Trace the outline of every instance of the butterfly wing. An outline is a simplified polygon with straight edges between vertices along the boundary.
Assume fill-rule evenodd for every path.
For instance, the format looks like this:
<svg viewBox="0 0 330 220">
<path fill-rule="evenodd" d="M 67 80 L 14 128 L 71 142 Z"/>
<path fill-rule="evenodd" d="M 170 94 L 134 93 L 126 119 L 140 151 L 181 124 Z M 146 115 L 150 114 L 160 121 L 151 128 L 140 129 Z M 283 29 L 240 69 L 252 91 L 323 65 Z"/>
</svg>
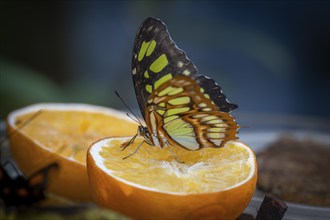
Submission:
<svg viewBox="0 0 330 220">
<path fill-rule="evenodd" d="M 166 26 L 161 20 L 155 18 L 149 17 L 141 25 L 137 33 L 134 44 L 132 58 L 132 72 L 135 91 L 140 110 L 145 119 L 145 110 L 148 98 L 153 90 L 158 88 L 163 83 L 178 75 L 185 75 L 195 79 L 199 86 L 203 88 L 205 94 L 208 94 L 221 111 L 229 112 L 238 106 L 230 103 L 222 92 L 220 86 L 213 80 L 203 75 L 198 74 L 197 68 L 194 65 L 186 56 L 185 52 L 178 48 L 170 36 Z"/>
<path fill-rule="evenodd" d="M 188 75 L 192 77 L 197 74 L 197 70 L 193 63 L 188 59 L 183 51 L 178 48 L 170 37 L 165 24 L 159 19 L 149 17 L 141 25 L 137 33 L 134 44 L 132 58 L 132 73 L 134 86 L 137 99 L 143 117 L 145 118 L 145 110 L 148 98 L 153 90 L 157 88 L 163 83 L 177 75 Z"/>
<path fill-rule="evenodd" d="M 220 111 L 219 107 L 215 104 L 208 94 L 203 93 L 203 88 L 200 87 L 196 81 L 186 76 L 176 76 L 153 91 L 148 100 L 146 113 L 146 122 L 151 134 L 157 133 L 155 136 L 160 138 L 163 137 L 173 146 L 179 146 L 191 150 L 197 150 L 206 147 L 220 147 L 229 140 L 237 139 L 237 132 L 238 126 L 233 117 L 227 112 Z"/>
<path fill-rule="evenodd" d="M 43 191 L 46 189 L 49 179 L 49 174 L 52 169 L 58 169 L 59 165 L 56 163 L 52 163 L 37 171 L 28 178 L 28 182 L 30 187 L 37 191 Z"/>
<path fill-rule="evenodd" d="M 212 79 L 206 76 L 202 75 L 199 75 L 195 77 L 196 83 L 198 83 L 201 88 L 202 88 L 202 92 L 208 95 L 213 102 L 218 106 L 220 111 L 227 112 L 229 112 L 239 107 L 235 104 L 230 103 L 227 99 L 225 95 L 222 91 L 220 86 Z"/>
<path fill-rule="evenodd" d="M 10 177 L 7 172 L 3 166 L 0 167 L 0 178 L 1 182 L 0 187 L 0 196 L 4 202 L 7 207 L 13 206 L 15 207 L 32 205 L 45 198 L 44 192 L 47 186 L 48 182 L 48 178 L 50 170 L 58 167 L 57 163 L 53 163 L 44 168 L 43 168 L 36 172 L 28 178 L 20 175 L 14 178 Z"/>
<path fill-rule="evenodd" d="M 45 198 L 45 191 L 48 185 L 49 179 L 49 175 L 51 171 L 51 170 L 58 169 L 58 166 L 59 167 L 57 163 L 51 163 L 45 167 L 40 169 L 30 176 L 27 180 L 27 186 L 26 188 L 27 196 L 25 200 L 26 205 L 30 205 L 35 203 Z"/>
</svg>

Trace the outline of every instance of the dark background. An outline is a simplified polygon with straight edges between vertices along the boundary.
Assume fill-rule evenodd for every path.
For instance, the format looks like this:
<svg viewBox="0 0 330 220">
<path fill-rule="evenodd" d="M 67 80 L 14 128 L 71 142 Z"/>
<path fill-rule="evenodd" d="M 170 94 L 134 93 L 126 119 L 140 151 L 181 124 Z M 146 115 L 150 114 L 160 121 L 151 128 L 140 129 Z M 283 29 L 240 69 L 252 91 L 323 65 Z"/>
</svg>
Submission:
<svg viewBox="0 0 330 220">
<path fill-rule="evenodd" d="M 130 107 L 138 108 L 131 78 L 131 53 L 136 32 L 143 20 L 150 16 L 158 17 L 166 23 L 172 38 L 180 48 L 184 50 L 197 67 L 199 72 L 215 79 L 221 86 L 230 101 L 239 105 L 235 113 L 274 114 L 316 116 L 329 118 L 329 72 L 330 30 L 329 1 L 59 1 L 55 2 L 41 1 L 1 1 L 0 66 L 0 116 L 3 120 L 9 111 L 29 104 L 41 102 L 82 102 L 120 108 L 124 107 L 112 91 L 117 90 Z"/>
</svg>

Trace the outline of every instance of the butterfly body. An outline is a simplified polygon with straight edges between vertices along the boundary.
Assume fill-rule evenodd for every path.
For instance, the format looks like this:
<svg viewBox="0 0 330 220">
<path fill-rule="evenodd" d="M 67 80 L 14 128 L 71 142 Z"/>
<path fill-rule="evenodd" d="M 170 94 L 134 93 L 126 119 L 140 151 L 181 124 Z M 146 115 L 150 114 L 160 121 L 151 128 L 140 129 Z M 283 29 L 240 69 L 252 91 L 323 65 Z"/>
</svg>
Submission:
<svg viewBox="0 0 330 220">
<path fill-rule="evenodd" d="M 150 145 L 163 147 L 168 146 L 180 147 L 189 150 L 196 150 L 207 147 L 222 147 L 226 141 L 236 139 L 237 130 L 239 127 L 229 112 L 237 107 L 237 105 L 229 103 L 218 84 L 212 79 L 206 76 L 199 74 L 194 64 L 187 58 L 185 53 L 177 47 L 171 38 L 164 23 L 158 19 L 154 18 L 147 18 L 140 27 L 137 33 L 134 44 L 132 56 L 132 76 L 136 95 L 142 115 L 146 123 L 145 127 L 140 125 L 138 134 L 144 137 L 145 141 Z"/>
</svg>

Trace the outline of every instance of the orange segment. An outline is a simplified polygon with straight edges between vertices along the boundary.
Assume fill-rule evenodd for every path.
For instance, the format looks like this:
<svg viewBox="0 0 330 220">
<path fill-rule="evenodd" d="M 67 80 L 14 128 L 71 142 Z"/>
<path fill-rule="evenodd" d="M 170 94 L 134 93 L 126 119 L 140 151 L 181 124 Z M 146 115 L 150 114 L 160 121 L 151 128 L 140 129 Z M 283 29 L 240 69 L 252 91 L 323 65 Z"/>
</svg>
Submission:
<svg viewBox="0 0 330 220">
<path fill-rule="evenodd" d="M 87 174 L 86 169 L 86 155 L 88 147 L 94 142 L 104 137 L 115 136 L 132 135 L 136 133 L 137 127 L 136 123 L 132 122 L 124 113 L 108 108 L 96 106 L 80 104 L 37 104 L 12 112 L 8 117 L 7 123 L 9 131 L 15 130 L 16 132 L 10 139 L 11 149 L 12 155 L 22 171 L 28 176 L 35 171 L 44 166 L 52 162 L 59 163 L 59 172 L 52 177 L 49 186 L 50 191 L 70 199 L 85 201 L 91 200 Z M 29 119 L 37 110 L 42 110 L 40 114 L 19 130 L 15 128 Z"/>
<path fill-rule="evenodd" d="M 206 148 L 196 151 L 189 151 L 182 149 L 173 148 L 174 154 L 185 163 L 177 162 L 168 149 L 161 149 L 157 147 L 152 147 L 146 144 L 142 145 L 136 154 L 124 160 L 122 158 L 134 151 L 142 139 L 138 139 L 123 152 L 119 147 L 130 139 L 128 138 L 107 138 L 92 145 L 87 155 L 87 166 L 93 197 L 97 204 L 117 211 L 134 218 L 143 219 L 203 219 L 207 218 L 214 219 L 236 219 L 247 206 L 255 190 L 257 174 L 256 160 L 253 151 L 243 143 L 235 141 L 227 142 L 224 148 Z"/>
</svg>

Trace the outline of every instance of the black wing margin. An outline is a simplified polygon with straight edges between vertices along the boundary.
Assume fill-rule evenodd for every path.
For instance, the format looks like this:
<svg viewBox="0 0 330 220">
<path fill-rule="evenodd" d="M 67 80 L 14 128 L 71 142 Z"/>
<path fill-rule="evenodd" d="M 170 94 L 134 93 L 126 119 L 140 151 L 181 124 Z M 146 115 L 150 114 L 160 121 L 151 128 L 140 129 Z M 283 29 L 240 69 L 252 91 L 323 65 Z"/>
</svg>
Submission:
<svg viewBox="0 0 330 220">
<path fill-rule="evenodd" d="M 199 75 L 195 77 L 196 82 L 204 89 L 204 93 L 208 94 L 213 102 L 219 107 L 220 111 L 226 112 L 228 113 L 233 110 L 239 107 L 238 106 L 238 105 L 230 103 L 227 99 L 225 95 L 223 93 L 220 86 L 212 79 L 206 76 L 202 75 Z"/>
</svg>

